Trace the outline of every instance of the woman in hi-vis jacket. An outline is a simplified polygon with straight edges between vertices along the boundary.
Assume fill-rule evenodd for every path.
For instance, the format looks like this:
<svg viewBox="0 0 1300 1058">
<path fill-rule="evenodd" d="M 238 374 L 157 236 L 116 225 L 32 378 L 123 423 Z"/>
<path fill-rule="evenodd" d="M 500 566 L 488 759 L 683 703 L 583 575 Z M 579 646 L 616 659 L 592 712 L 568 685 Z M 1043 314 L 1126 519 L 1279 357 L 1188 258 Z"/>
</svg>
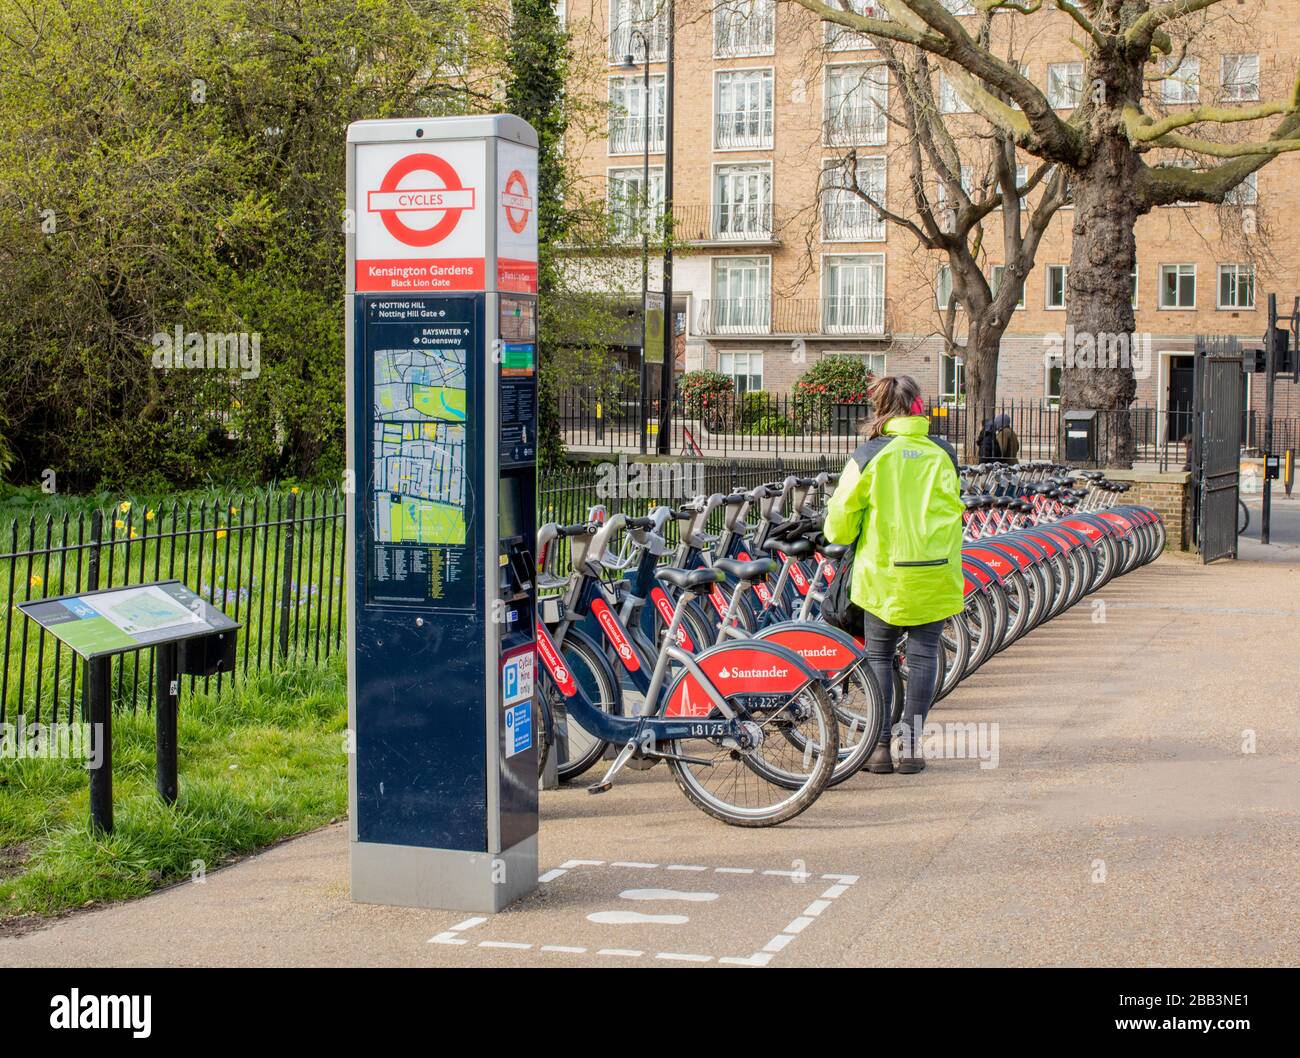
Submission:
<svg viewBox="0 0 1300 1058">
<path fill-rule="evenodd" d="M 850 456 L 828 506 L 823 533 L 831 543 L 856 544 L 850 599 L 865 611 L 865 638 L 869 663 L 881 688 L 885 717 L 878 744 L 865 766 L 875 774 L 895 771 L 890 749 L 893 700 L 892 664 L 899 640 L 905 631 L 908 674 L 902 720 L 903 731 L 897 772 L 916 773 L 925 767 L 921 744 L 922 727 L 938 686 L 942 623 L 965 607 L 961 558 L 963 513 L 956 453 L 945 440 L 929 437 L 924 403 L 917 380 L 905 375 L 881 377 L 870 389 L 873 417 L 866 426 L 864 443 Z"/>
</svg>

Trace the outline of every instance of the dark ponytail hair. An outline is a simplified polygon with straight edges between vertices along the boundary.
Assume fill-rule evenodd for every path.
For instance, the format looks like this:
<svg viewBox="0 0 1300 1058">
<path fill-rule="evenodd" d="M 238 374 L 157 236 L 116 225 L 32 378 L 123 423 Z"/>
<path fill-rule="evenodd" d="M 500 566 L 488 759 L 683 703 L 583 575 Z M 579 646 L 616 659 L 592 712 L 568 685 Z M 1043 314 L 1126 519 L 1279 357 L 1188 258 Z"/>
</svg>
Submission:
<svg viewBox="0 0 1300 1058">
<path fill-rule="evenodd" d="M 915 378 L 909 375 L 883 376 L 870 385 L 868 392 L 874 416 L 867 422 L 864 432 L 865 439 L 869 440 L 881 436 L 888 421 L 893 418 L 914 415 L 913 406 L 921 397 L 921 388 Z"/>
</svg>

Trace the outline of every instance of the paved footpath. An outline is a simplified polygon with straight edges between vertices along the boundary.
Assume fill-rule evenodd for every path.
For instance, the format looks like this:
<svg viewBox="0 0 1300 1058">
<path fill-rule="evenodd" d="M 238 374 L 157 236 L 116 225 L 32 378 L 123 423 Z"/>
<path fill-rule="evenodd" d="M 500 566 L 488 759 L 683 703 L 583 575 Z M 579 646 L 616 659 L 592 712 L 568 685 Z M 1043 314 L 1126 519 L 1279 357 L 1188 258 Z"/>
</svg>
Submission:
<svg viewBox="0 0 1300 1058">
<path fill-rule="evenodd" d="M 994 660 L 932 713 L 932 720 L 998 723 L 998 767 L 982 770 L 975 761 L 944 760 L 917 776 L 857 776 L 784 828 L 750 832 L 717 824 L 686 804 L 663 766 L 633 775 L 600 797 L 575 787 L 543 795 L 540 891 L 513 909 L 491 917 L 357 905 L 348 900 L 346 827 L 331 827 L 146 899 L 70 917 L 26 936 L 0 940 L 0 965 L 352 965 L 384 966 L 753 965 L 1055 965 L 1296 964 L 1300 957 L 1300 561 L 1201 565 L 1173 555 L 1104 589 L 1101 606 L 1086 602 Z"/>
</svg>

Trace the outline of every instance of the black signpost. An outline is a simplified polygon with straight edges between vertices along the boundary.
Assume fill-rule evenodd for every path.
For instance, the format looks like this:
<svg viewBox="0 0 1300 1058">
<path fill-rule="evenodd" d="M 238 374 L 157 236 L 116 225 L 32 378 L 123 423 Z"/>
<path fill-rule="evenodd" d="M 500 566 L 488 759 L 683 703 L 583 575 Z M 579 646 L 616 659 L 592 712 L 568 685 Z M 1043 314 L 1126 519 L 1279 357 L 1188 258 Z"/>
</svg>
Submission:
<svg viewBox="0 0 1300 1058">
<path fill-rule="evenodd" d="M 209 676 L 234 670 L 237 623 L 176 580 L 170 580 L 23 602 L 17 608 L 83 658 L 83 715 L 90 728 L 91 757 L 97 763 L 89 769 L 91 828 L 107 833 L 113 830 L 111 664 L 113 656 L 151 648 L 155 651 L 155 679 L 156 787 L 165 804 L 175 804 L 178 792 L 178 715 L 180 675 Z"/>
</svg>

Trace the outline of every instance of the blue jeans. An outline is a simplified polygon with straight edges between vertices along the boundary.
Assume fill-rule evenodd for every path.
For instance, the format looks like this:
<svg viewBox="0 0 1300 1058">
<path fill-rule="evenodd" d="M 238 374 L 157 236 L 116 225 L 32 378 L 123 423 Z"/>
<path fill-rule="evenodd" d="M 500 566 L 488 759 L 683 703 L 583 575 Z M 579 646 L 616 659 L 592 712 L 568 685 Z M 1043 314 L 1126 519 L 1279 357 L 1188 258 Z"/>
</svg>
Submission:
<svg viewBox="0 0 1300 1058">
<path fill-rule="evenodd" d="M 944 620 L 913 626 L 894 626 L 867 612 L 864 623 L 864 632 L 869 664 L 879 684 L 886 721 L 881 730 L 879 744 L 888 744 L 891 736 L 893 709 L 893 663 L 900 636 L 907 634 L 905 649 L 908 665 L 908 677 L 901 721 L 909 734 L 923 726 L 938 689 L 939 654 Z"/>
</svg>

